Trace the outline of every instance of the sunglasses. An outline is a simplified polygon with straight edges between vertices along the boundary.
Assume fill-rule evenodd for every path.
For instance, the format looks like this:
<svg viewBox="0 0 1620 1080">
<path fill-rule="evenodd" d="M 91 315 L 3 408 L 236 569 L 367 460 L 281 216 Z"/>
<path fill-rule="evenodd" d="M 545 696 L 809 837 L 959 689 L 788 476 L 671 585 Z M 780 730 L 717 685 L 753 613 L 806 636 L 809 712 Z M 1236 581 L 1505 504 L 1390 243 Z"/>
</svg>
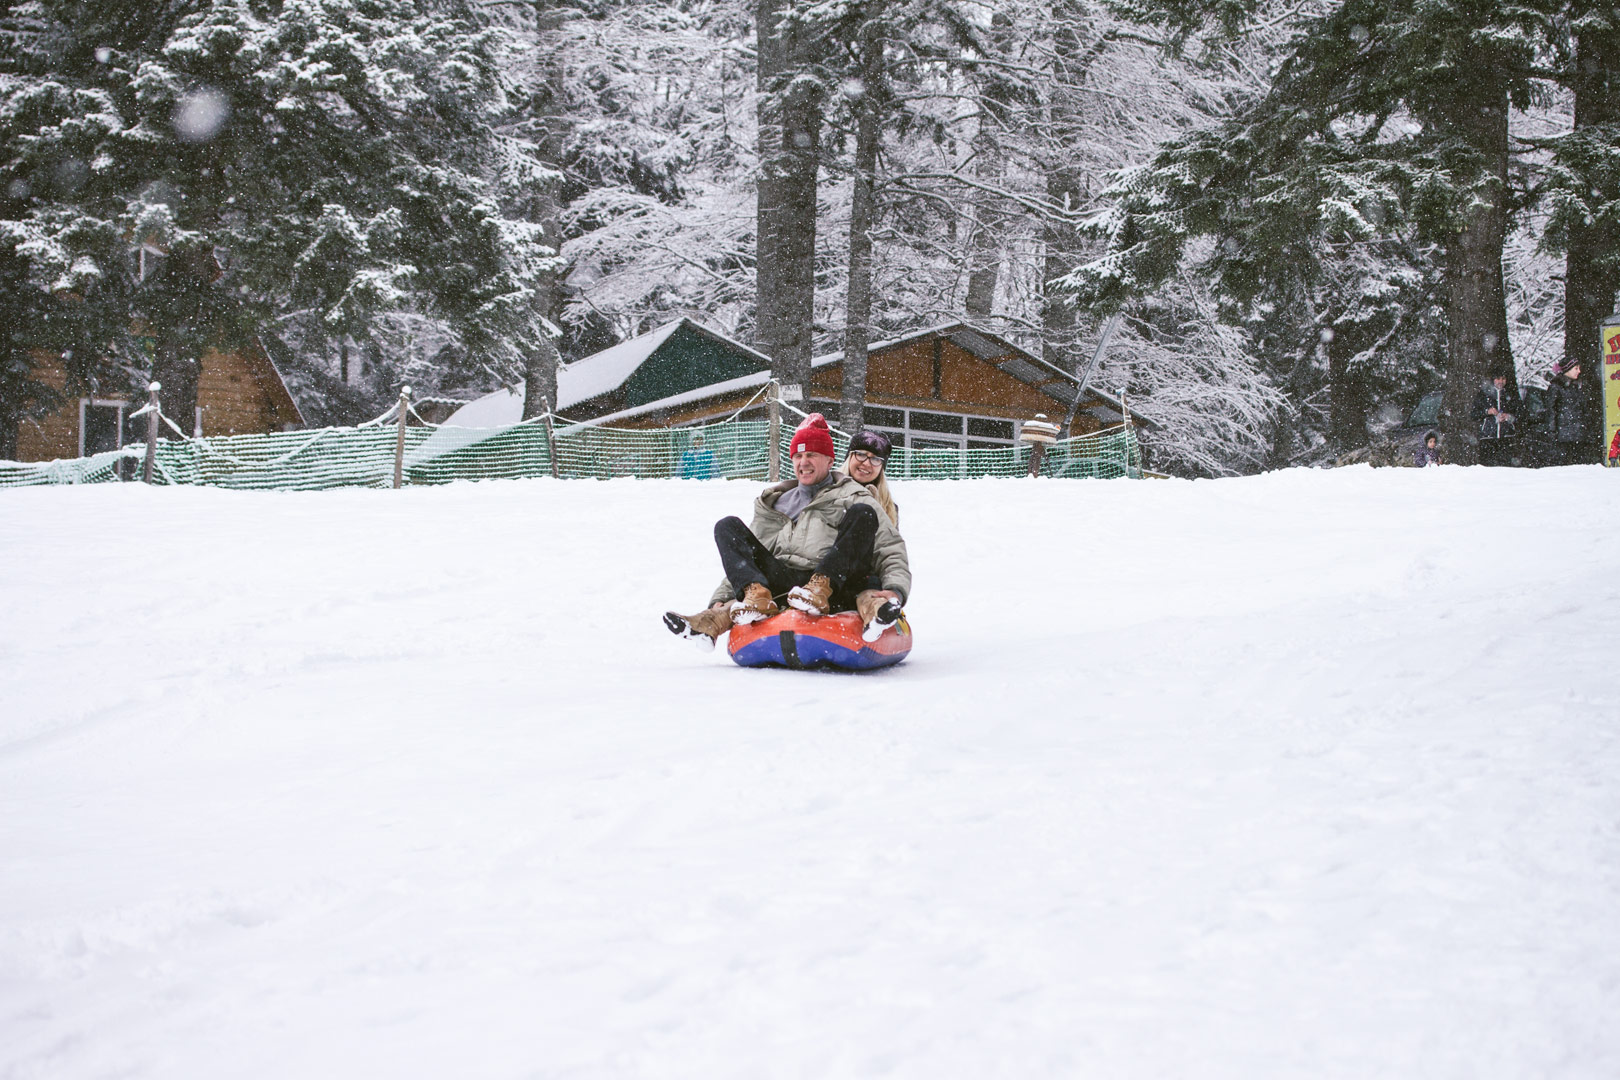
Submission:
<svg viewBox="0 0 1620 1080">
<path fill-rule="evenodd" d="M 876 463 L 880 465 L 884 463 L 884 459 L 873 453 L 862 450 L 855 450 L 850 452 L 848 456 L 851 460 L 858 461 L 864 464 Z"/>
</svg>

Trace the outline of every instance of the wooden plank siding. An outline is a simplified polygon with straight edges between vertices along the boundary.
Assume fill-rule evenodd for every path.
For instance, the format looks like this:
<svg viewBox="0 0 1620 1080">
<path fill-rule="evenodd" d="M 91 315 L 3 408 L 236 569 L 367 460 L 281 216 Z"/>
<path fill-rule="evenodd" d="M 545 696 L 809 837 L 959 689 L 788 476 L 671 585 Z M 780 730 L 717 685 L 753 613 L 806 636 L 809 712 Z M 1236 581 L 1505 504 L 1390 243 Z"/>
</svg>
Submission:
<svg viewBox="0 0 1620 1080">
<path fill-rule="evenodd" d="M 869 355 L 866 404 L 876 407 L 904 408 L 1023 421 L 1044 413 L 1056 422 L 1062 420 L 1063 403 L 988 363 L 943 336 L 936 336 L 905 342 Z M 730 416 L 758 392 L 754 388 L 693 401 L 670 409 L 614 421 L 614 426 L 639 429 L 672 426 Z M 842 395 L 842 362 L 813 369 L 808 398 L 838 401 Z M 1075 417 L 1073 433 L 1086 434 L 1100 429 L 1103 423 L 1083 411 Z"/>
<path fill-rule="evenodd" d="M 43 461 L 79 457 L 80 419 L 80 398 L 71 398 L 57 411 L 37 420 L 23 420 L 17 427 L 17 453 L 19 461 Z M 56 356 L 33 350 L 34 378 L 60 391 L 66 386 L 66 372 Z M 97 395 L 96 400 L 128 401 L 127 395 L 121 394 Z"/>
<path fill-rule="evenodd" d="M 911 342 L 870 356 L 866 400 L 869 405 L 920 409 L 1022 420 L 1061 408 L 1061 403 L 978 358 L 945 338 Z M 842 362 L 816 370 L 811 380 L 811 397 L 838 401 L 842 393 Z"/>
<path fill-rule="evenodd" d="M 251 347 L 238 352 L 222 352 L 210 348 L 203 353 L 198 385 L 198 403 L 202 411 L 202 433 L 206 436 L 274 432 L 299 423 L 300 419 L 278 376 L 270 366 L 267 357 L 253 355 L 257 348 Z M 189 426 L 176 418 L 183 428 Z"/>
</svg>

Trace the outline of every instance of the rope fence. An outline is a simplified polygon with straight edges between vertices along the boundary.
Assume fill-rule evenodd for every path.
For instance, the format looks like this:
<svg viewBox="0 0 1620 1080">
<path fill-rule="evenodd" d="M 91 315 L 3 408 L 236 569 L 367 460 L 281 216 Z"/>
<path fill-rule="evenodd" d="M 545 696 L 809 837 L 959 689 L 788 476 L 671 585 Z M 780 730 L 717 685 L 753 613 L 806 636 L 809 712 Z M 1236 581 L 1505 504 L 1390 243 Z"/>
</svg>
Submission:
<svg viewBox="0 0 1620 1080">
<path fill-rule="evenodd" d="M 612 428 L 545 415 L 503 428 L 479 429 L 423 423 L 404 394 L 400 402 L 381 417 L 360 426 L 246 435 L 156 439 L 151 457 L 150 483 L 161 485 L 197 485 L 250 490 L 317 490 L 348 487 L 392 488 L 397 471 L 403 485 L 443 484 L 459 480 L 514 479 L 553 476 L 569 479 L 658 478 L 769 480 L 773 425 L 776 429 L 778 467 L 785 476 L 794 421 L 729 419 L 705 426 L 655 429 Z M 1046 445 L 1036 467 L 1040 476 L 1068 478 L 1140 478 L 1143 460 L 1133 427 L 1128 424 Z M 895 448 L 886 468 L 892 480 L 1029 476 L 1033 451 L 1028 444 L 993 448 Z M 135 443 L 90 457 L 34 463 L 0 461 L 0 487 L 114 482 L 141 479 L 148 446 Z M 840 462 L 848 447 L 848 435 L 833 431 Z M 401 406 L 412 423 L 399 424 Z"/>
</svg>

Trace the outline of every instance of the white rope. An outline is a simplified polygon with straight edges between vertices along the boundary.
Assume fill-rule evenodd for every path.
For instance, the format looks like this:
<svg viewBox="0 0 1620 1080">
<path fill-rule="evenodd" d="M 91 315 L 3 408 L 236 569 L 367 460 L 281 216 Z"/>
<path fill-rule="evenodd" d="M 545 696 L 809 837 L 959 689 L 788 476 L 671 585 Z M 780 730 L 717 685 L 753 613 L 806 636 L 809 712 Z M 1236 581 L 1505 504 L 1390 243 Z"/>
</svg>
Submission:
<svg viewBox="0 0 1620 1080">
<path fill-rule="evenodd" d="M 371 420 L 355 425 L 356 428 L 367 428 L 382 424 L 394 418 L 398 411 L 398 403 L 396 402 L 383 414 Z"/>
<path fill-rule="evenodd" d="M 187 434 L 182 430 L 169 418 L 159 410 L 158 415 L 179 438 L 185 441 L 193 441 L 193 437 Z"/>
<path fill-rule="evenodd" d="M 444 425 L 428 421 L 417 412 L 416 407 L 417 402 L 413 401 L 408 406 L 408 413 L 419 421 L 422 426 L 430 428 L 438 428 Z M 417 399 L 422 402 L 441 401 L 450 401 L 454 399 L 430 398 Z"/>
<path fill-rule="evenodd" d="M 727 424 L 732 422 L 765 394 L 769 391 L 771 383 L 767 382 L 761 389 L 742 406 L 725 419 L 719 422 L 719 425 Z"/>
<path fill-rule="evenodd" d="M 780 403 L 782 407 L 796 414 L 802 418 L 807 418 L 810 414 L 784 401 Z M 833 427 L 829 420 L 829 430 L 836 434 L 844 436 L 846 439 L 852 437 L 848 433 L 837 427 Z"/>
</svg>

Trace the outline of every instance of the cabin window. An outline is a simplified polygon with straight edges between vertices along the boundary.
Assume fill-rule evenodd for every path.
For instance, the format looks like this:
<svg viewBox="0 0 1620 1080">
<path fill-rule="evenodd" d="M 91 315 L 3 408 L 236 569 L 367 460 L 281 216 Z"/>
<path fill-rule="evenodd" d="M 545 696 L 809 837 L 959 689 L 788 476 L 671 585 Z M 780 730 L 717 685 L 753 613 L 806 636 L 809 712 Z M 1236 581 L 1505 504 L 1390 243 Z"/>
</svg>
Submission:
<svg viewBox="0 0 1620 1080">
<path fill-rule="evenodd" d="M 119 449 L 124 443 L 124 427 L 126 402 L 80 399 L 80 457 Z"/>
<path fill-rule="evenodd" d="M 913 435 L 910 442 L 912 450 L 932 450 L 936 449 L 951 450 L 958 449 L 960 445 L 957 441 L 928 438 Z"/>
<path fill-rule="evenodd" d="M 867 406 L 864 411 L 865 421 L 868 426 L 892 428 L 905 428 L 904 410 Z"/>
<path fill-rule="evenodd" d="M 959 415 L 944 414 L 915 410 L 911 410 L 909 427 L 913 430 L 953 434 L 958 436 L 963 434 L 964 417 Z"/>
<path fill-rule="evenodd" d="M 993 449 L 1016 445 L 1018 424 L 1015 420 L 922 410 L 867 405 L 863 412 L 865 428 L 884 433 L 896 447 L 909 447 L 915 450 L 932 449 Z M 834 427 L 840 426 L 841 404 L 835 401 L 812 399 L 801 404 L 805 412 L 822 412 Z M 798 423 L 797 414 L 784 410 L 784 424 Z"/>
</svg>

